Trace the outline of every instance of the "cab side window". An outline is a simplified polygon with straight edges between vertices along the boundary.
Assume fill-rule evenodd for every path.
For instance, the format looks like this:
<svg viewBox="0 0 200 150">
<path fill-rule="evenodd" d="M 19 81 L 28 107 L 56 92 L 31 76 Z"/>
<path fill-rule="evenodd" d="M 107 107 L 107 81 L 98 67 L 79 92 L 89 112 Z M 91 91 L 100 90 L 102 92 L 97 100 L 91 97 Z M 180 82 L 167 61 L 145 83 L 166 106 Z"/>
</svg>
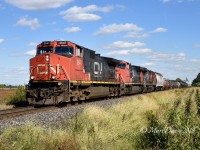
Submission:
<svg viewBox="0 0 200 150">
<path fill-rule="evenodd" d="M 81 57 L 83 57 L 83 49 L 78 47 L 76 47 L 76 56 Z"/>
</svg>

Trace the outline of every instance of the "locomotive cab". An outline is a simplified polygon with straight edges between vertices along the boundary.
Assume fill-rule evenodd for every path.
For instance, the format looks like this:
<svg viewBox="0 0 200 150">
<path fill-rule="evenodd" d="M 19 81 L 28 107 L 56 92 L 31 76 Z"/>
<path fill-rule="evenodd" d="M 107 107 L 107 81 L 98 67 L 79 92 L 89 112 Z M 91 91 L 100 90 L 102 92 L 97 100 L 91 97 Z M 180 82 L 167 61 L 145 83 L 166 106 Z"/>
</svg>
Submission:
<svg viewBox="0 0 200 150">
<path fill-rule="evenodd" d="M 26 93 L 29 103 L 35 105 L 40 105 L 57 104 L 66 101 L 70 101 L 70 81 L 77 80 L 90 80 L 90 75 L 84 71 L 83 62 L 83 48 L 80 46 L 68 41 L 45 41 L 38 45 L 36 52 L 36 56 L 30 59 L 30 78 Z"/>
<path fill-rule="evenodd" d="M 117 72 L 117 76 L 116 74 L 118 82 L 131 83 L 132 83 L 130 76 L 131 75 L 130 68 L 130 64 L 128 62 L 122 61 L 118 64 L 117 64 L 116 68 Z"/>
<path fill-rule="evenodd" d="M 67 42 L 58 41 L 57 45 L 55 47 L 54 44 L 50 44 L 50 42 L 43 42 L 42 44 L 38 45 L 36 55 L 40 55 L 46 53 L 54 53 L 56 54 L 65 56 L 70 58 L 71 57 L 73 56 L 74 52 L 74 48 L 72 46 L 68 45 L 67 46 Z"/>
</svg>

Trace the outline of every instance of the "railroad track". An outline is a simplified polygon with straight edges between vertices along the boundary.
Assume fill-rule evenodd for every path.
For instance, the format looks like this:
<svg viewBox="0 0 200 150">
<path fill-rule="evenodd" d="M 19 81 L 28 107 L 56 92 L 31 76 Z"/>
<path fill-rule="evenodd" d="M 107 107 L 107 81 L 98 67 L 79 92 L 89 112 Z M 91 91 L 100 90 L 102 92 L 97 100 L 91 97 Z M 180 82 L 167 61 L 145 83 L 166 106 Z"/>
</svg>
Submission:
<svg viewBox="0 0 200 150">
<path fill-rule="evenodd" d="M 35 108 L 31 106 L 27 106 L 29 107 L 24 107 L 14 108 L 10 109 L 0 110 L 0 120 L 2 120 L 16 117 L 28 114 L 33 114 L 39 112 L 47 111 L 49 110 L 58 109 L 57 107 L 53 106 L 47 107 Z"/>
<path fill-rule="evenodd" d="M 85 104 L 92 103 L 95 101 L 102 101 L 110 99 L 114 99 L 114 97 L 112 98 L 106 98 L 92 99 L 83 101 L 69 102 L 68 102 L 63 105 L 59 107 L 53 106 L 49 106 L 36 108 L 32 106 L 24 107 L 14 108 L 10 109 L 0 110 L 0 120 L 4 120 L 6 119 L 18 117 L 18 116 L 22 116 L 28 114 L 34 114 L 38 112 L 42 112 L 47 111 L 54 110 L 66 107 L 73 107 L 75 105 L 81 105 Z M 128 96 L 123 96 L 120 98 L 126 97 Z M 134 94 L 137 95 L 142 95 L 140 94 Z M 148 93 L 144 93 L 142 94 L 146 94 Z M 161 91 L 156 91 L 159 92 Z M 115 98 L 117 98 L 116 96 Z"/>
<path fill-rule="evenodd" d="M 66 107 L 72 107 L 76 105 L 83 104 L 87 103 L 83 101 L 78 101 L 76 102 L 69 102 L 62 105 L 59 106 L 61 107 L 52 106 L 48 106 L 38 107 L 36 108 L 32 106 L 22 107 L 8 109 L 0 110 L 0 120 L 3 120 L 17 117 L 29 114 L 34 114 L 38 112 L 42 112 L 47 111 L 54 110 Z M 91 103 L 95 100 L 89 100 L 86 102 Z"/>
<path fill-rule="evenodd" d="M 79 101 L 71 102 L 67 102 L 62 105 L 61 105 L 58 107 L 54 106 L 50 106 L 38 107 L 36 108 L 32 106 L 25 107 L 21 107 L 9 109 L 0 110 L 0 120 L 4 120 L 17 117 L 29 114 L 34 114 L 38 112 L 42 112 L 47 111 L 54 110 L 62 108 L 71 107 L 78 105 L 82 105 L 90 103 L 93 103 L 94 101 L 98 101 L 98 99 L 89 99 L 91 100 Z M 99 101 L 108 100 L 106 99 L 99 99 Z"/>
</svg>

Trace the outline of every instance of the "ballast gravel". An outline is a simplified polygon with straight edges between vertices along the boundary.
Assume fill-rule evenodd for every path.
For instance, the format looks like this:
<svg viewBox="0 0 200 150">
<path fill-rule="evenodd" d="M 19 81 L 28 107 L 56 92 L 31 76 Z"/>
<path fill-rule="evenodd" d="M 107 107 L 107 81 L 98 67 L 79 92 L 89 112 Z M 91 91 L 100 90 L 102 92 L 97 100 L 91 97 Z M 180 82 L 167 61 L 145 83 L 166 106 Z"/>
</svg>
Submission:
<svg viewBox="0 0 200 150">
<path fill-rule="evenodd" d="M 97 101 L 96 101 L 92 103 L 87 103 L 83 105 L 79 105 L 61 108 L 59 109 L 42 112 L 38 112 L 34 114 L 29 114 L 13 118 L 11 118 L 4 120 L 0 120 L 0 131 L 2 131 L 7 128 L 12 127 L 18 127 L 22 125 L 24 125 L 28 123 L 32 123 L 36 125 L 38 125 L 45 129 L 47 129 L 50 127 L 55 127 L 60 126 L 63 122 L 63 120 L 66 120 L 71 118 L 79 112 L 81 111 L 88 106 L 92 106 L 109 107 L 120 102 L 121 101 L 127 100 L 130 98 L 124 97 L 120 98 L 112 99 Z"/>
</svg>

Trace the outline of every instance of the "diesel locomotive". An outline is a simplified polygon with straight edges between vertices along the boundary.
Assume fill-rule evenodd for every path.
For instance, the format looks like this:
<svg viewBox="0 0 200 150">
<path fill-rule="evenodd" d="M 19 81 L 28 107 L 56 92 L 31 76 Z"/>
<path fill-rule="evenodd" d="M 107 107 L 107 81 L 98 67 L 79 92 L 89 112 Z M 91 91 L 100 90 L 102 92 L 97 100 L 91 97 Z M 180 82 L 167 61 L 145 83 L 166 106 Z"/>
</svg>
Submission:
<svg viewBox="0 0 200 150">
<path fill-rule="evenodd" d="M 45 41 L 37 45 L 36 56 L 30 59 L 30 79 L 26 89 L 26 97 L 29 103 L 35 106 L 40 105 L 57 105 L 63 102 L 80 101 L 88 99 L 103 97 L 117 97 L 119 96 L 145 92 L 150 92 L 158 90 L 168 89 L 177 87 L 176 82 L 164 79 L 162 74 L 149 70 L 143 67 L 132 65 L 130 63 L 123 60 L 119 60 L 112 58 L 100 56 L 100 54 L 96 54 L 94 50 L 89 49 L 69 41 Z"/>
</svg>

